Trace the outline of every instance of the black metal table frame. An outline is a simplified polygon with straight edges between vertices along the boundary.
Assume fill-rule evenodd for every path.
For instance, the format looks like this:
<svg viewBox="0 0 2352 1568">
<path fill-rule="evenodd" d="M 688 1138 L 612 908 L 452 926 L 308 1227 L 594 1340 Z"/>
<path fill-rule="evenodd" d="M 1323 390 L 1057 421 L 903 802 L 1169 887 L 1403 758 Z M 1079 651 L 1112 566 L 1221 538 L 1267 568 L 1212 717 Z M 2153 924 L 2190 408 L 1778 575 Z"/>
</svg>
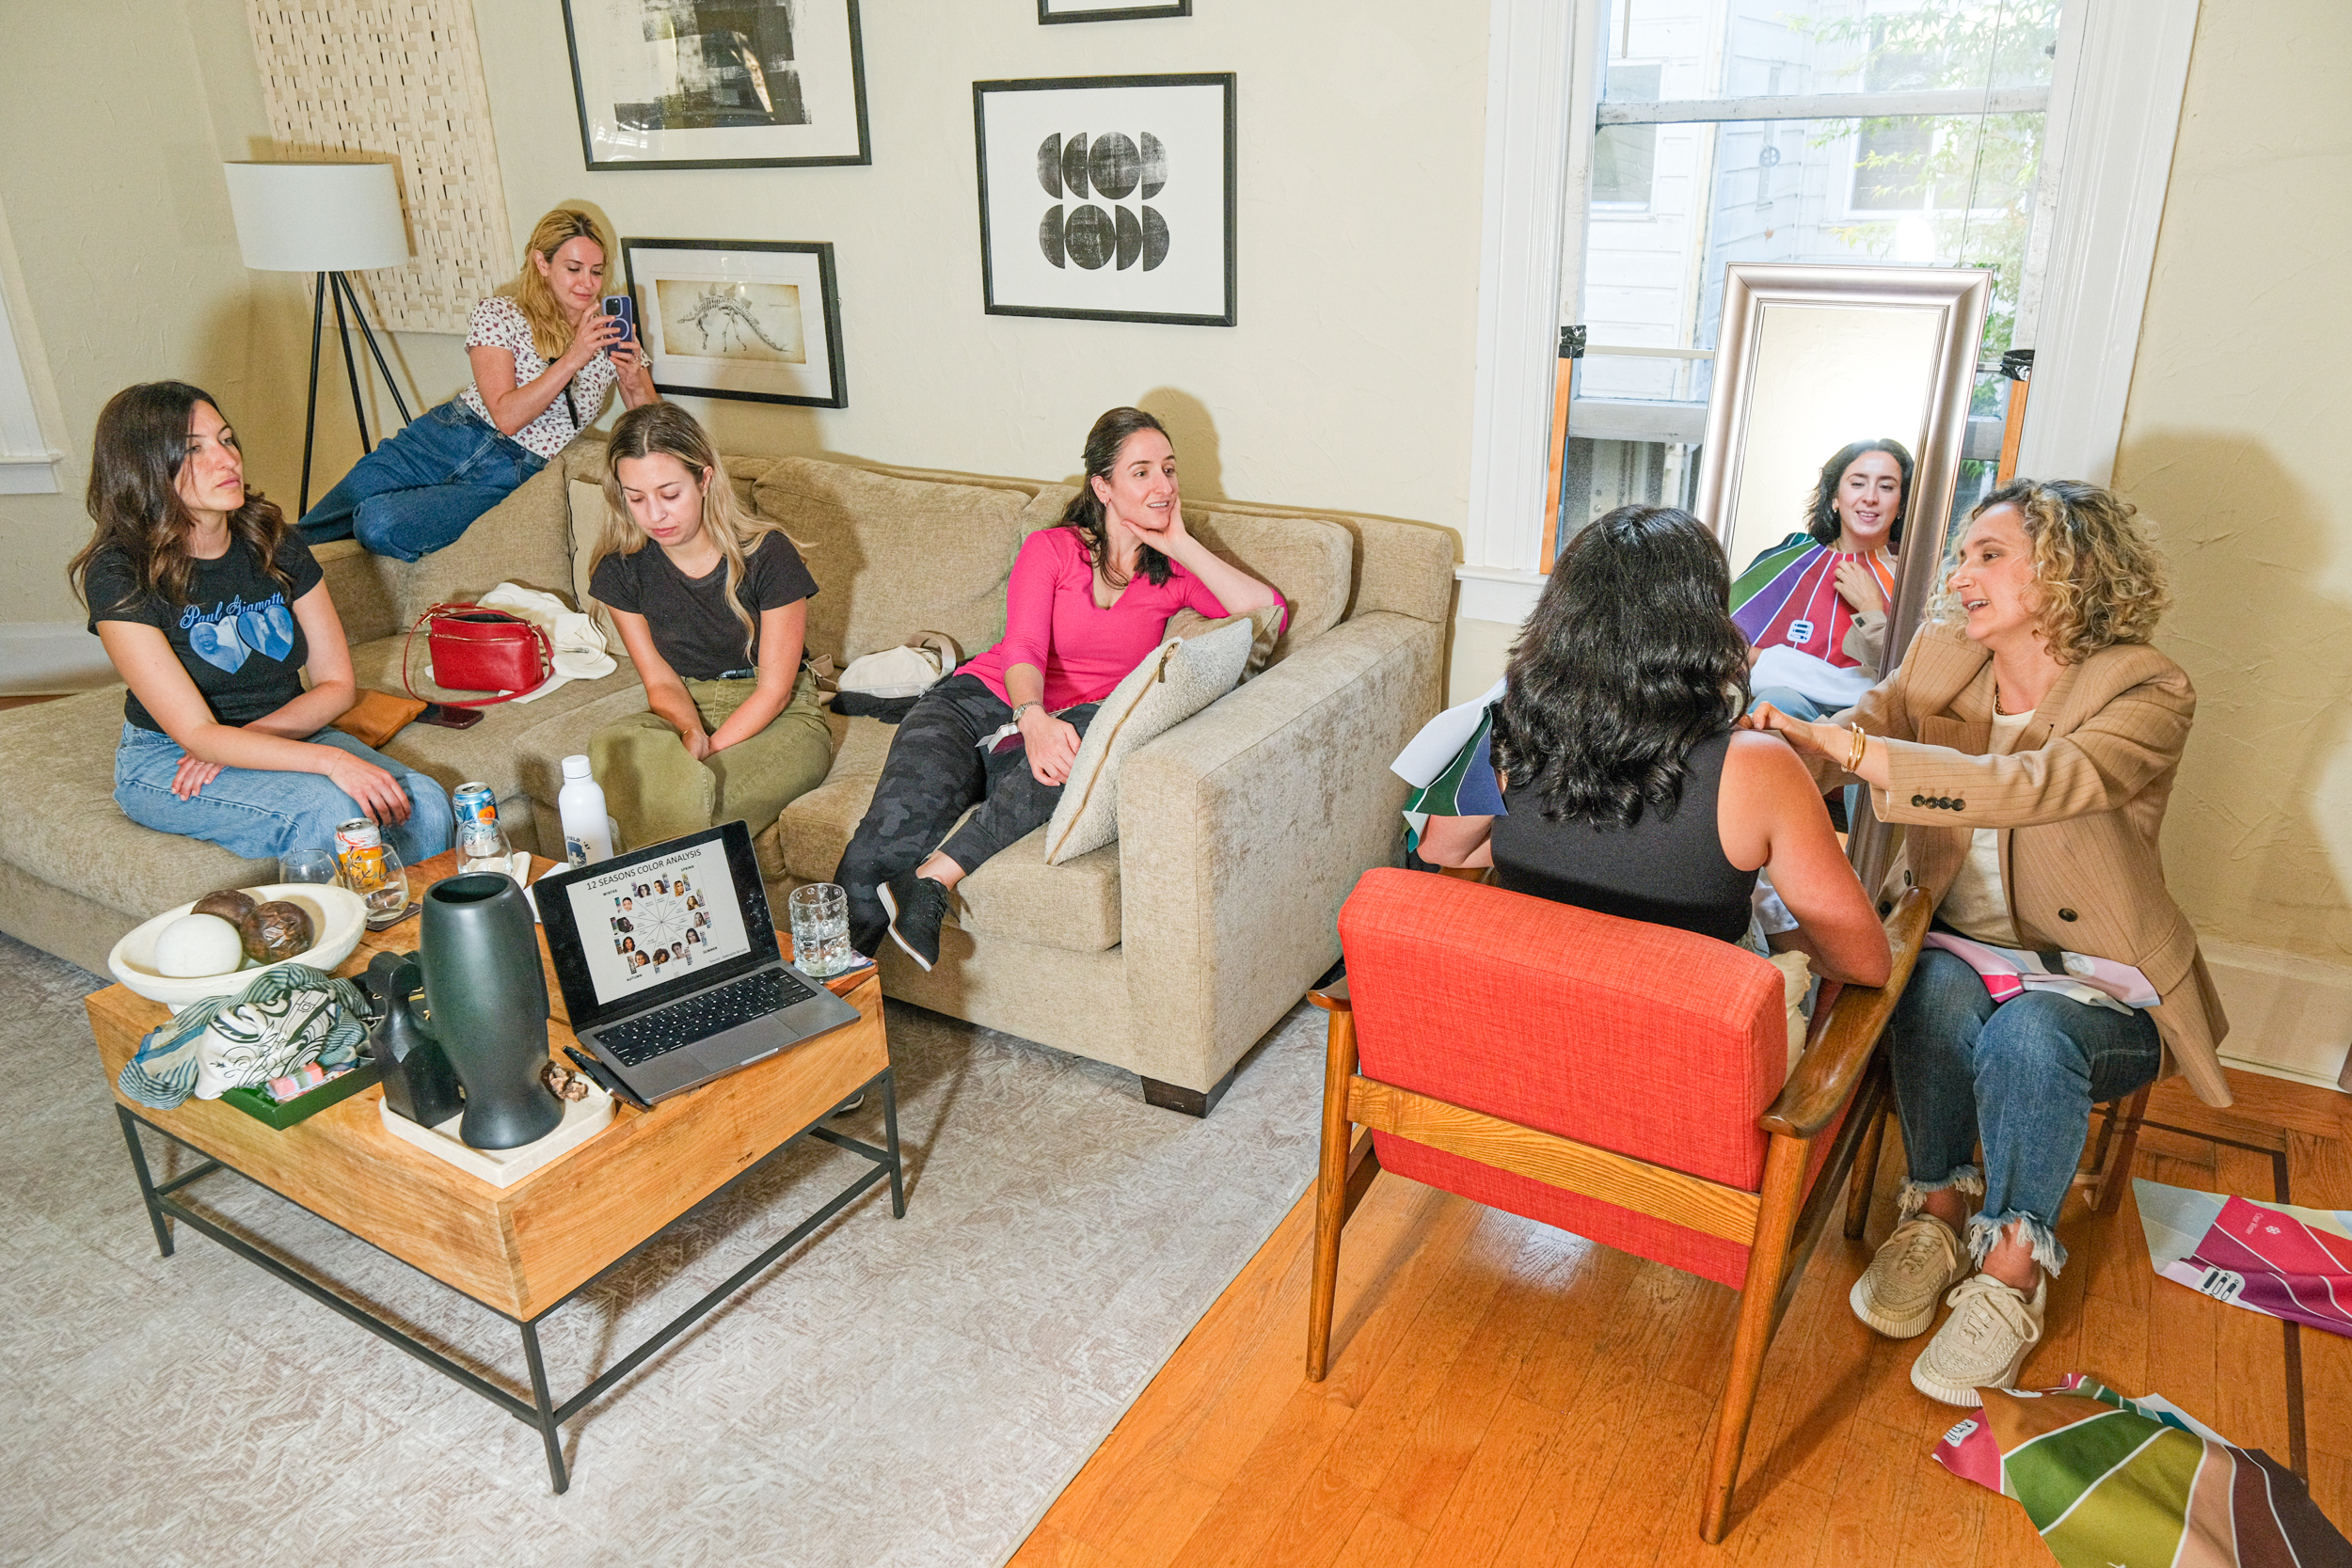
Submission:
<svg viewBox="0 0 2352 1568">
<path fill-rule="evenodd" d="M 904 1218 L 905 1199 L 893 1071 L 885 1067 L 855 1093 L 880 1089 L 885 1123 L 886 1148 L 876 1148 L 825 1126 L 824 1117 L 790 1136 L 532 1317 L 519 1318 L 481 1302 L 410 1263 L 428 1278 L 518 1326 L 533 1396 L 529 1403 L 307 1275 L 169 1195 L 215 1171 L 227 1169 L 305 1212 L 316 1212 L 118 1103 L 118 1115 L 161 1255 L 169 1259 L 176 1249 L 167 1220 L 178 1219 L 540 1432 L 555 1494 L 567 1492 L 569 1478 L 561 1447 L 561 1428 L 565 1422 L 887 1176 L 894 1217 Z M 868 1159 L 874 1165 L 712 1291 L 664 1325 L 558 1406 L 550 1395 L 537 1332 L 539 1323 L 588 1290 L 706 1203 L 806 1138 L 818 1140 Z M 142 1126 L 200 1157 L 201 1164 L 159 1185 L 153 1180 L 137 1130 Z M 340 1225 L 336 1227 L 373 1246 L 370 1240 Z M 853 1094 L 827 1112 L 829 1116 L 857 1097 Z"/>
</svg>

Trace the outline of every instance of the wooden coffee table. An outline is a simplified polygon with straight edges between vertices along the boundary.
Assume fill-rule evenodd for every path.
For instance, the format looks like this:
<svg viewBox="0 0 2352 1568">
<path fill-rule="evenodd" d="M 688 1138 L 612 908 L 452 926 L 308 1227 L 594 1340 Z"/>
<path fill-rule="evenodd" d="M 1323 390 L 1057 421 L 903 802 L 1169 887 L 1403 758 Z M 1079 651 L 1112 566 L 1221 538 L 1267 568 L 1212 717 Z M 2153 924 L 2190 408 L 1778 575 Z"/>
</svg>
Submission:
<svg viewBox="0 0 2352 1568">
<path fill-rule="evenodd" d="M 555 1492 L 569 1486 L 559 1437 L 562 1424 L 886 1176 L 896 1217 L 905 1211 L 893 1079 L 877 973 L 870 967 L 827 984 L 860 1010 L 861 1020 L 642 1112 L 616 1101 L 612 1122 L 575 1150 L 500 1189 L 390 1134 L 381 1123 L 382 1089 L 373 1086 L 280 1132 L 221 1101 L 192 1099 L 167 1112 L 116 1095 L 119 1117 L 161 1254 L 173 1254 L 172 1218 L 190 1226 L 540 1431 Z M 549 1392 L 536 1325 L 700 1202 L 801 1139 L 816 1139 L 866 1158 L 873 1166 L 707 1294 L 559 1405 Z M 176 1199 L 179 1190 L 227 1168 L 371 1243 L 518 1325 L 529 1372 L 530 1400 L 493 1384 Z M 102 1066 L 111 1087 L 144 1035 L 169 1015 L 119 984 L 91 994 L 86 1003 Z M 825 1118 L 854 1094 L 880 1092 L 887 1144 L 879 1148 L 825 1126 Z M 160 1184 L 153 1180 L 138 1130 L 143 1126 L 206 1157 L 196 1168 Z M 376 951 L 409 951 L 420 943 L 418 917 L 369 936 L 337 973 L 355 975 Z M 551 1054 L 573 1043 L 559 986 L 548 969 Z M 453 852 L 410 869 L 418 891 L 456 871 Z M 533 858 L 532 879 L 553 863 Z"/>
</svg>

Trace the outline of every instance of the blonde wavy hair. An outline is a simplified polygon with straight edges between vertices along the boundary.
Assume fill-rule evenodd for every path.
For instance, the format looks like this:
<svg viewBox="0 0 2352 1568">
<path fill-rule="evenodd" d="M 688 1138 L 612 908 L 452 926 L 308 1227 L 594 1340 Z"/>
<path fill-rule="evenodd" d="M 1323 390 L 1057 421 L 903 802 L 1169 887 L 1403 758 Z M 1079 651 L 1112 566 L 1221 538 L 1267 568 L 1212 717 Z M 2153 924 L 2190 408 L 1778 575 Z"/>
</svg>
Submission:
<svg viewBox="0 0 2352 1568">
<path fill-rule="evenodd" d="M 2072 664 L 2114 644 L 2148 642 L 2170 601 L 2168 562 L 2132 503 L 2108 489 L 2084 482 L 2016 480 L 1986 496 L 1968 515 L 1971 526 L 1992 509 L 2007 505 L 2018 511 L 2027 541 L 2040 604 L 2039 624 L 2049 652 L 2060 664 Z M 1963 626 L 1966 618 L 1948 584 L 1967 530 L 1954 538 L 1931 610 L 1933 620 Z"/>
<path fill-rule="evenodd" d="M 656 402 L 627 411 L 616 420 L 608 445 L 602 487 L 608 510 L 590 561 L 590 577 L 608 556 L 633 554 L 652 542 L 629 513 L 617 472 L 620 462 L 667 454 L 705 482 L 702 508 L 703 529 L 720 550 L 725 570 L 725 603 L 743 628 L 746 662 L 751 663 L 758 622 L 739 597 L 746 562 L 770 532 L 784 532 L 776 524 L 747 511 L 738 499 L 720 457 L 699 421 L 675 403 Z"/>
<path fill-rule="evenodd" d="M 498 292 L 516 300 L 530 325 L 534 348 L 543 359 L 553 362 L 571 346 L 575 334 L 573 320 L 564 311 L 550 285 L 532 261 L 534 255 L 551 263 L 559 248 L 575 238 L 589 238 L 610 261 L 612 246 L 596 219 L 581 210 L 558 208 L 542 216 L 529 239 L 519 276 Z"/>
</svg>

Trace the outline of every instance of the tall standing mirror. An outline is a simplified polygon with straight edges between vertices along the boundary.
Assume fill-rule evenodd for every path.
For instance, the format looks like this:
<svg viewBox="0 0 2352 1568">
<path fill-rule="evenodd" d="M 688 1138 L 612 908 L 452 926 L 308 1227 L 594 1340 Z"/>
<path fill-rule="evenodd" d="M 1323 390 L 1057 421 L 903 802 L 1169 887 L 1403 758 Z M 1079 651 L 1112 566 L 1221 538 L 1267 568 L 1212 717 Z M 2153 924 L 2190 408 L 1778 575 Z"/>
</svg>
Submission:
<svg viewBox="0 0 2352 1568">
<path fill-rule="evenodd" d="M 1812 657 L 1798 650 L 1820 644 L 1822 615 L 1795 594 L 1775 594 L 1758 581 L 1772 575 L 1767 557 L 1807 526 L 1828 490 L 1867 481 L 1874 465 L 1893 494 L 1898 465 L 1884 454 L 1867 453 L 1843 466 L 1831 461 L 1861 443 L 1896 443 L 1912 461 L 1893 545 L 1883 668 L 1891 670 L 1907 645 L 1938 575 L 1944 521 L 1951 511 L 1993 274 L 1976 269 L 1735 264 L 1729 267 L 1693 510 L 1719 533 L 1732 570 L 1752 596 L 1735 591 L 1735 614 L 1759 649 L 1755 677 L 1760 690 L 1779 662 Z M 1880 833 L 1857 831 L 1851 846 L 1867 876 L 1881 855 Z M 1827 566 L 1814 566 L 1814 597 L 1831 592 Z M 1788 576 L 1798 577 L 1803 551 L 1791 547 Z M 1837 503 L 1854 509 L 1883 503 L 1848 497 Z M 1851 696 L 1869 684 L 1856 669 Z"/>
</svg>

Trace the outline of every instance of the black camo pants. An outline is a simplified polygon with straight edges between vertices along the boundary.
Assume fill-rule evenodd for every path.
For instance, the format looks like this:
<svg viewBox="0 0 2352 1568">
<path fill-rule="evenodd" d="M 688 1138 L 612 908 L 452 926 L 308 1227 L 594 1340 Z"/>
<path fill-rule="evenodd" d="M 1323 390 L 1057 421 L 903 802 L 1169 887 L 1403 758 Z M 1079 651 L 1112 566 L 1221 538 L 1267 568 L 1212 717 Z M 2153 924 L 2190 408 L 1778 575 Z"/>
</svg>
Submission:
<svg viewBox="0 0 2352 1568">
<path fill-rule="evenodd" d="M 900 722 L 868 808 L 842 856 L 834 879 L 846 889 L 850 942 L 862 954 L 876 955 L 886 934 L 887 917 L 875 890 L 940 849 L 970 874 L 998 852 L 1049 821 L 1062 789 L 1038 783 L 1018 743 L 1003 753 L 983 755 L 979 741 L 1011 720 L 1011 708 L 975 676 L 956 673 L 931 686 Z M 1099 705 L 1089 704 L 1058 713 L 1083 735 Z M 977 801 L 977 809 L 950 834 L 957 818 Z"/>
</svg>

